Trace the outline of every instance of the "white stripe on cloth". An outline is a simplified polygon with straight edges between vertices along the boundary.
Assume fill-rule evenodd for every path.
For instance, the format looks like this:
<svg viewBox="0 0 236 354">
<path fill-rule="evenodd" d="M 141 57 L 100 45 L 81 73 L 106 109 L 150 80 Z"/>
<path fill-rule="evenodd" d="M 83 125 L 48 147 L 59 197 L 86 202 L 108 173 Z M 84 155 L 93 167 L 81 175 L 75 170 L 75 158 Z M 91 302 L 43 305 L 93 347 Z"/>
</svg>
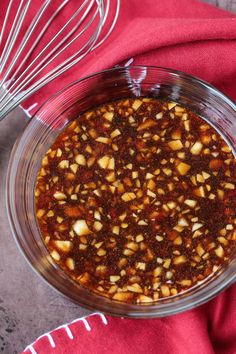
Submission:
<svg viewBox="0 0 236 354">
<path fill-rule="evenodd" d="M 30 112 L 32 110 L 39 105 L 38 104 L 36 101 L 35 103 L 30 106 L 27 108 L 22 107 L 21 105 L 21 107 L 29 118 L 33 117 L 32 116 Z"/>
<path fill-rule="evenodd" d="M 99 316 L 99 317 L 104 325 L 107 325 L 108 323 L 107 319 L 104 314 L 98 313 L 94 313 L 87 316 L 84 316 L 75 320 L 70 323 L 65 324 L 58 327 L 52 331 L 46 333 L 42 335 L 34 342 L 26 347 L 24 351 L 25 352 L 30 349 L 31 353 L 32 354 L 38 354 L 36 350 L 34 348 L 35 343 L 39 340 L 45 337 L 47 337 L 52 348 L 56 348 L 56 344 L 52 336 L 53 332 L 60 329 L 64 328 L 69 338 L 73 341 L 74 337 L 70 328 L 69 329 L 70 324 L 79 322 L 83 322 L 84 326 L 87 331 L 91 331 L 92 329 L 88 321 L 89 318 L 93 316 Z"/>
</svg>

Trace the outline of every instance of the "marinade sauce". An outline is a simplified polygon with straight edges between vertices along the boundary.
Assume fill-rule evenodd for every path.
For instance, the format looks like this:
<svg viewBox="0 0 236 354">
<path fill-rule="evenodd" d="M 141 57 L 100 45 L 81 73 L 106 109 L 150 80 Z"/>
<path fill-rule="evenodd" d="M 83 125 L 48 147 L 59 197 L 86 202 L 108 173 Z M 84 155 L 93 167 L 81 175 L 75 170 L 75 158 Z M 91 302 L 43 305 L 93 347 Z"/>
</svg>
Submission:
<svg viewBox="0 0 236 354">
<path fill-rule="evenodd" d="M 81 285 L 102 296 L 129 303 L 146 303 L 177 295 L 204 281 L 208 277 L 213 275 L 230 261 L 235 250 L 236 232 L 236 162 L 231 149 L 215 129 L 204 120 L 186 108 L 172 102 L 165 102 L 151 98 L 130 99 L 107 103 L 87 112 L 74 121 L 60 134 L 43 159 L 35 187 L 36 216 L 43 240 L 51 256 L 66 273 Z"/>
</svg>

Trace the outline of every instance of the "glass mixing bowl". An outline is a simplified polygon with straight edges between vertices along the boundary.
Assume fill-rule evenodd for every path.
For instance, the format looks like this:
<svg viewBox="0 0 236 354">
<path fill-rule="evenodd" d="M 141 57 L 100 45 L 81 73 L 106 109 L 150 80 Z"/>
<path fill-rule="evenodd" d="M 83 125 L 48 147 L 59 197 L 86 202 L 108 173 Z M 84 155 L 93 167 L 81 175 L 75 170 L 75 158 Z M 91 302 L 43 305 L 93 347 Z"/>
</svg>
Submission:
<svg viewBox="0 0 236 354">
<path fill-rule="evenodd" d="M 146 318 L 166 316 L 184 311 L 200 305 L 210 299 L 231 284 L 236 279 L 236 257 L 226 266 L 200 284 L 181 294 L 152 303 L 139 305 L 122 303 L 92 293 L 69 278 L 67 274 L 55 264 L 44 245 L 36 222 L 34 200 L 34 190 L 36 178 L 44 154 L 67 124 L 85 111 L 95 106 L 111 100 L 128 97 L 149 96 L 167 100 L 176 101 L 208 120 L 225 138 L 235 151 L 236 145 L 236 106 L 232 101 L 212 86 L 198 79 L 180 72 L 163 68 L 139 66 L 139 67 L 116 68 L 91 75 L 70 85 L 49 99 L 38 111 L 27 126 L 24 132 L 15 145 L 12 152 L 8 171 L 7 184 L 7 204 L 10 223 L 16 242 L 28 261 L 36 272 L 54 288 L 78 304 L 87 308 L 119 316 L 126 316 L 134 318 Z"/>
</svg>

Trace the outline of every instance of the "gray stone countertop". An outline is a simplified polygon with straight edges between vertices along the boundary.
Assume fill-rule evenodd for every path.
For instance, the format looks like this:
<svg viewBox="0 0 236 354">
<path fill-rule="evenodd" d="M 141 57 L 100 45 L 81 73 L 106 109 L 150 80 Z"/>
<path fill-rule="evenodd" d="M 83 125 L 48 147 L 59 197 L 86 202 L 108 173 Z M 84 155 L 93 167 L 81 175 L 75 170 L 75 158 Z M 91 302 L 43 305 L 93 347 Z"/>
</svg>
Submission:
<svg viewBox="0 0 236 354">
<path fill-rule="evenodd" d="M 53 329 L 61 324 L 69 322 L 89 312 L 77 306 L 56 292 L 40 279 L 38 275 L 31 269 L 18 249 L 13 238 L 8 221 L 6 208 L 5 195 L 5 186 L 7 167 L 12 147 L 16 139 L 20 134 L 24 128 L 26 123 L 26 118 L 23 112 L 19 108 L 1 122 L 0 139 L 0 203 L 1 207 L 0 216 L 0 228 L 1 232 L 0 241 L 0 353 L 7 354 L 17 354 L 42 334 Z"/>
</svg>

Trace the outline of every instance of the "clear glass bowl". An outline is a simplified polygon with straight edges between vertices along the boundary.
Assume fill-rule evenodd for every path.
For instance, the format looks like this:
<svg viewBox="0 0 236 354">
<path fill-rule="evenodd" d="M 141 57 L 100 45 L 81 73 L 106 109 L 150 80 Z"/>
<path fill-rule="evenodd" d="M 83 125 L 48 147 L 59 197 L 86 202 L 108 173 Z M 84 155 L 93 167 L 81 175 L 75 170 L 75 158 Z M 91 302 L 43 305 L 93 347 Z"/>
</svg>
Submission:
<svg viewBox="0 0 236 354">
<path fill-rule="evenodd" d="M 80 305 L 90 309 L 120 316 L 126 316 L 136 318 L 146 318 L 166 316 L 184 311 L 200 305 L 210 299 L 231 284 L 236 279 L 236 257 L 216 274 L 207 278 L 203 283 L 179 295 L 160 300 L 155 303 L 138 305 L 122 303 L 99 296 L 89 291 L 70 279 L 68 275 L 54 263 L 43 243 L 36 221 L 34 207 L 34 189 L 36 178 L 42 157 L 66 125 L 80 114 L 94 106 L 116 99 L 128 97 L 147 96 L 157 97 L 161 99 L 176 101 L 192 110 L 209 121 L 228 141 L 231 146 L 236 150 L 236 106 L 232 101 L 216 89 L 203 81 L 180 72 L 163 68 L 139 66 L 139 67 L 117 68 L 98 73 L 77 81 L 50 98 L 39 110 L 27 126 L 24 132 L 16 143 L 12 152 L 8 171 L 7 186 L 7 203 L 9 218 L 12 230 L 19 247 L 32 267 L 44 280 L 61 293 Z"/>
</svg>

